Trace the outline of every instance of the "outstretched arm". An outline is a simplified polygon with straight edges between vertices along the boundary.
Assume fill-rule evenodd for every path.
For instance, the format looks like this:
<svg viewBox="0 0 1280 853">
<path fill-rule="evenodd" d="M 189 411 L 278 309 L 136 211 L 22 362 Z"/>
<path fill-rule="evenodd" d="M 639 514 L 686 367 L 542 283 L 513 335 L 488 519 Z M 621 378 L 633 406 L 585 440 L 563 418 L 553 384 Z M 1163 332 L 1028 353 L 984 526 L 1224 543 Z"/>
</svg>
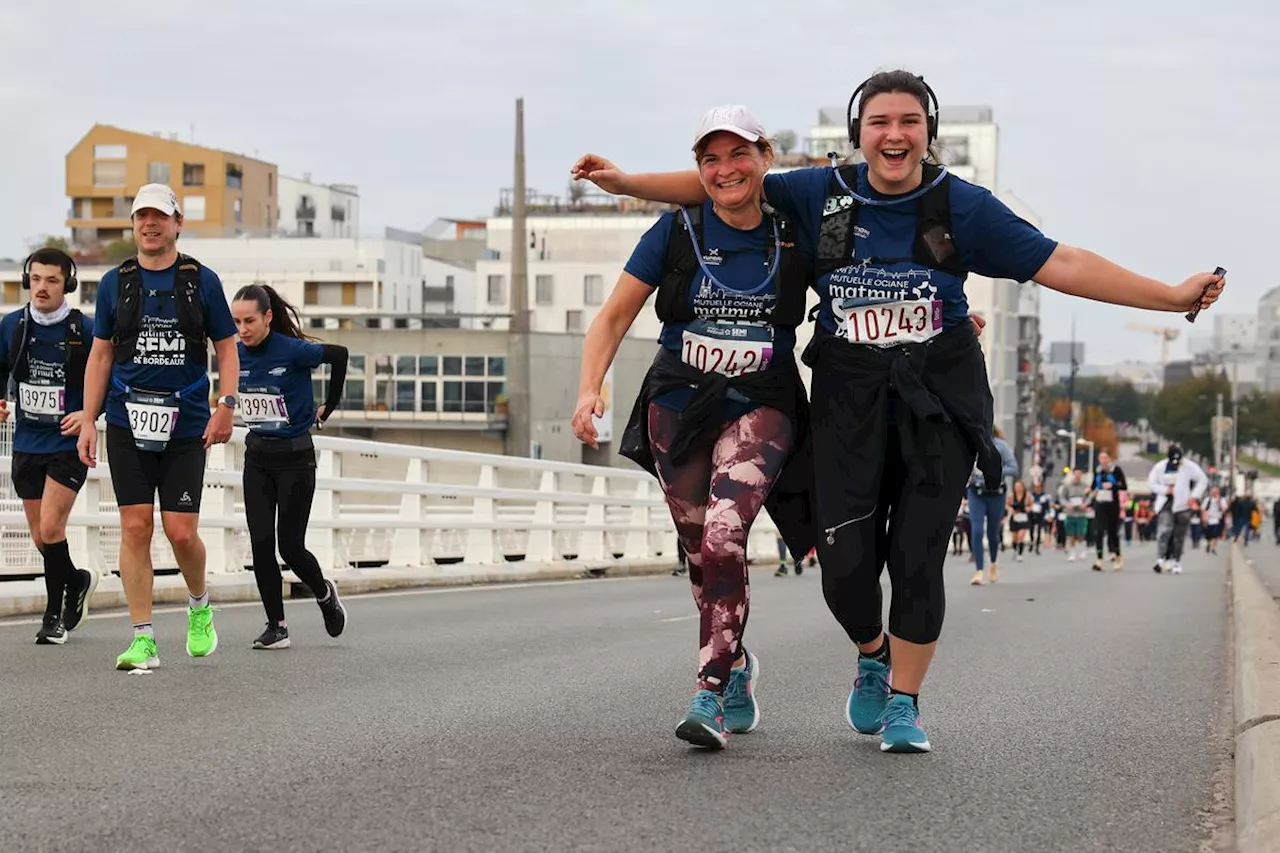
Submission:
<svg viewBox="0 0 1280 853">
<path fill-rule="evenodd" d="M 701 203 L 708 198 L 696 170 L 660 173 L 626 174 L 608 160 L 595 154 L 587 154 L 580 158 L 571 169 L 571 178 L 588 180 L 610 193 L 629 196 L 651 201 L 683 205 Z"/>
<path fill-rule="evenodd" d="M 1158 311 L 1189 311 L 1195 307 L 1208 308 L 1219 297 L 1225 285 L 1225 276 L 1217 276 L 1211 273 L 1198 273 L 1176 286 L 1169 286 L 1159 281 L 1139 275 L 1092 252 L 1060 243 L 1034 277 L 1036 282 L 1061 292 L 1102 302 Z"/>
</svg>

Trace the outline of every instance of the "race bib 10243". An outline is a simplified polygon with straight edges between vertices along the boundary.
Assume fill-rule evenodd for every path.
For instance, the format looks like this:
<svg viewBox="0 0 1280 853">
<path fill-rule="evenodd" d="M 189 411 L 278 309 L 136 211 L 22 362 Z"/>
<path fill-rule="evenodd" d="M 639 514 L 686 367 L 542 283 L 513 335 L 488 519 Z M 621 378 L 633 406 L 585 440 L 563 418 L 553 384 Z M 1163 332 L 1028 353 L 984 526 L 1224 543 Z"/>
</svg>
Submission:
<svg viewBox="0 0 1280 853">
<path fill-rule="evenodd" d="M 706 373 L 716 373 L 731 377 L 762 371 L 768 367 L 773 355 L 773 327 L 767 324 L 739 322 L 698 321 L 691 324 L 682 332 L 681 357 L 684 363 Z"/>
<path fill-rule="evenodd" d="M 937 299 L 874 303 L 867 305 L 845 305 L 846 317 L 845 336 L 851 343 L 886 347 L 925 342 L 940 334 L 943 327 L 943 302 Z"/>
</svg>

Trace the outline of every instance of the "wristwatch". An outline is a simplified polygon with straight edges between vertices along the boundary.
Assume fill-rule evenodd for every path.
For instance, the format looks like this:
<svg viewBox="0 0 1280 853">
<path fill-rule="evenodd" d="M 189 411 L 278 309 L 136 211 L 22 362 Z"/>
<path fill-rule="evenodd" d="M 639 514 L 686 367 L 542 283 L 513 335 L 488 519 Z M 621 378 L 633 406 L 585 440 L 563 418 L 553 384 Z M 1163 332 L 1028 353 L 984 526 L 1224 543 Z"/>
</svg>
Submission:
<svg viewBox="0 0 1280 853">
<path fill-rule="evenodd" d="M 237 407 L 238 403 L 236 397 L 232 395 L 226 395 L 221 397 L 217 401 L 218 405 L 223 405 L 234 411 Z"/>
</svg>

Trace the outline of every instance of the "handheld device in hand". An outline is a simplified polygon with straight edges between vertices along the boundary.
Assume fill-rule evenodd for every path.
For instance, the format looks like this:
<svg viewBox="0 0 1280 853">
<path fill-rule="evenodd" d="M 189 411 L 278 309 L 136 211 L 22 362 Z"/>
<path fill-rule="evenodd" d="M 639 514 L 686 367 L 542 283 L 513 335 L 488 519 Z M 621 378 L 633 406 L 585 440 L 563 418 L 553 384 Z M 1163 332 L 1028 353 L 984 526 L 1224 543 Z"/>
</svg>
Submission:
<svg viewBox="0 0 1280 853">
<path fill-rule="evenodd" d="M 1199 303 L 1189 312 L 1185 315 L 1185 319 L 1189 322 L 1194 323 L 1201 309 Z M 1217 267 L 1214 271 L 1214 275 L 1219 278 L 1225 276 L 1226 272 L 1225 268 Z M 1206 286 L 1202 292 L 1201 297 L 1202 299 L 1212 285 L 1212 283 Z"/>
</svg>

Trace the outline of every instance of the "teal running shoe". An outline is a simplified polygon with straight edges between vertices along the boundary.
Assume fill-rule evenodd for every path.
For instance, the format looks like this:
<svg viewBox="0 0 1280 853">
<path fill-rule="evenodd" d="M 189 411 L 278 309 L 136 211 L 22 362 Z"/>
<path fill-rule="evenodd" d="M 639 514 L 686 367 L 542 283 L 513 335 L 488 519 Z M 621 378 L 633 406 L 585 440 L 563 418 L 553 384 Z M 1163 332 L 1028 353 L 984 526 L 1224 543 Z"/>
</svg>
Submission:
<svg viewBox="0 0 1280 853">
<path fill-rule="evenodd" d="M 847 701 L 846 720 L 853 729 L 862 734 L 875 734 L 881 731 L 881 719 L 890 696 L 890 667 L 873 659 L 860 657 L 858 663 L 858 675 Z"/>
<path fill-rule="evenodd" d="M 748 651 L 746 665 L 741 669 L 732 669 L 724 697 L 724 726 L 730 733 L 747 733 L 752 731 L 758 726 L 760 713 L 755 694 L 755 689 L 759 679 L 760 667 L 758 658 Z"/>
<path fill-rule="evenodd" d="M 899 694 L 891 697 L 882 716 L 883 728 L 881 748 L 881 752 L 910 753 L 926 753 L 931 751 L 931 746 L 920 719 L 919 711 L 911 697 Z"/>
<path fill-rule="evenodd" d="M 676 736 L 696 746 L 711 749 L 722 749 L 727 743 L 727 732 L 724 727 L 724 716 L 723 701 L 719 695 L 704 689 L 697 692 L 691 700 L 688 713 L 676 728 Z"/>
</svg>

